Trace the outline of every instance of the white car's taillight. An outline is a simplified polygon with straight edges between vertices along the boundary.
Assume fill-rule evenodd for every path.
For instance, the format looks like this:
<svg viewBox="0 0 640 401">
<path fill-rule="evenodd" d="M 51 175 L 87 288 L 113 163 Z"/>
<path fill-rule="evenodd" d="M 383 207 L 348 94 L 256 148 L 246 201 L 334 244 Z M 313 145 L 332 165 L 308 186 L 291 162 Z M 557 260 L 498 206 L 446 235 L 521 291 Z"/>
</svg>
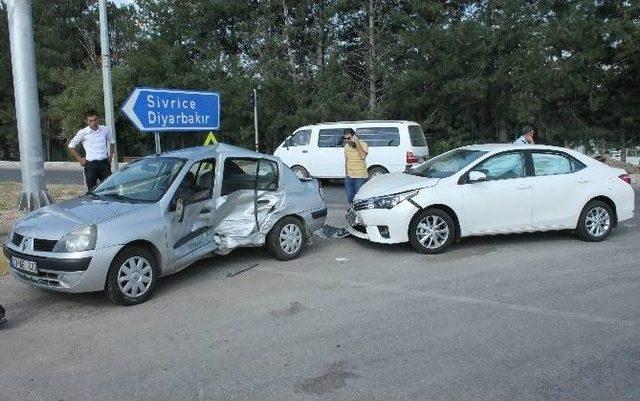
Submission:
<svg viewBox="0 0 640 401">
<path fill-rule="evenodd" d="M 406 164 L 414 164 L 418 163 L 418 158 L 415 156 L 414 156 L 413 152 L 409 151 L 407 151 L 406 154 Z"/>
<path fill-rule="evenodd" d="M 618 177 L 621 179 L 626 182 L 630 185 L 631 185 L 631 176 L 628 174 L 622 174 Z"/>
</svg>

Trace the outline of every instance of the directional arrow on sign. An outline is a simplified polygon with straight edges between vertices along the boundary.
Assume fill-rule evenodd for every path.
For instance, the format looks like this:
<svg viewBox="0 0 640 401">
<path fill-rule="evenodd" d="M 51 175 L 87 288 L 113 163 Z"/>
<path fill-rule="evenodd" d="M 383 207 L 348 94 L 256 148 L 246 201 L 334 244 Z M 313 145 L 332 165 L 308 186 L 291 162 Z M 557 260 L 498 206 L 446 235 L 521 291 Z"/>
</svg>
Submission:
<svg viewBox="0 0 640 401">
<path fill-rule="evenodd" d="M 192 131 L 217 130 L 220 126 L 220 95 L 216 92 L 209 92 L 186 90 L 147 88 L 135 88 L 120 109 L 139 130 L 144 132 L 177 131 Z"/>
</svg>

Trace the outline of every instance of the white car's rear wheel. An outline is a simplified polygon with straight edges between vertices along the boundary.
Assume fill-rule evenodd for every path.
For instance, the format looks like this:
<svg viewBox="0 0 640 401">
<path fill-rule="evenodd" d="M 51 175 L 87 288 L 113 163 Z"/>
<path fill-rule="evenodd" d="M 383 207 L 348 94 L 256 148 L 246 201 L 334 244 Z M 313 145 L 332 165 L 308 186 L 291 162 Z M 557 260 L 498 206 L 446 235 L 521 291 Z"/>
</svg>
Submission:
<svg viewBox="0 0 640 401">
<path fill-rule="evenodd" d="M 578 225 L 576 229 L 577 236 L 584 241 L 595 242 L 604 240 L 610 233 L 615 223 L 615 216 L 611 207 L 605 202 L 596 200 L 588 203 L 583 209 L 579 218 Z"/>
<path fill-rule="evenodd" d="M 418 252 L 426 254 L 435 254 L 443 252 L 450 246 L 455 237 L 455 225 L 450 215 L 442 210 L 434 208 L 429 208 L 420 212 L 413 218 L 409 228 L 409 241 L 412 247 Z"/>
</svg>

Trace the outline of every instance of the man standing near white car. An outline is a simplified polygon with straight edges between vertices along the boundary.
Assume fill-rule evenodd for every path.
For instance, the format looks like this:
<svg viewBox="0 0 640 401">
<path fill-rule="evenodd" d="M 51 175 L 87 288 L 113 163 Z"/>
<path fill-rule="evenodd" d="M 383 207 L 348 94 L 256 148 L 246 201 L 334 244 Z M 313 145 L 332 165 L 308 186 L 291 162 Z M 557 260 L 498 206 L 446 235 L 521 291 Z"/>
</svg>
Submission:
<svg viewBox="0 0 640 401">
<path fill-rule="evenodd" d="M 367 167 L 365 161 L 368 154 L 368 147 L 366 143 L 362 141 L 355 135 L 355 131 L 350 128 L 344 129 L 343 137 L 345 144 L 345 187 L 348 204 L 351 205 L 356 194 L 360 188 L 366 181 L 368 177 Z"/>
<path fill-rule="evenodd" d="M 104 181 L 111 173 L 111 163 L 113 155 L 115 140 L 111 131 L 105 126 L 99 124 L 99 118 L 95 112 L 88 112 L 85 116 L 86 127 L 79 130 L 69 143 L 68 148 L 69 154 L 84 167 L 84 172 L 87 189 L 90 190 L 97 185 L 97 180 Z M 83 145 L 85 152 L 85 157 L 81 157 L 75 149 L 79 144 Z"/>
</svg>

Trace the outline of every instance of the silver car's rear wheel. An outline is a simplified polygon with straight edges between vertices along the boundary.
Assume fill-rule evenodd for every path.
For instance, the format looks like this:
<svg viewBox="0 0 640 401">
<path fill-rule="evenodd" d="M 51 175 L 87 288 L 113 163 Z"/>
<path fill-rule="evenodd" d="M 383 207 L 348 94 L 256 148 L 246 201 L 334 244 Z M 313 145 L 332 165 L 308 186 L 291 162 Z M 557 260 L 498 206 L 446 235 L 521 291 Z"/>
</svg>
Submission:
<svg viewBox="0 0 640 401">
<path fill-rule="evenodd" d="M 269 252 L 279 260 L 291 260 L 299 256 L 303 252 L 306 235 L 305 227 L 301 219 L 293 216 L 285 216 L 275 224 L 267 236 L 266 241 L 266 246 Z"/>
<path fill-rule="evenodd" d="M 285 253 L 291 255 L 295 254 L 302 246 L 302 242 L 303 236 L 300 228 L 296 223 L 291 223 L 286 225 L 281 229 L 279 237 L 280 246 Z"/>
<path fill-rule="evenodd" d="M 134 298 L 137 298 L 144 295 L 148 291 L 153 279 L 153 270 L 151 264 L 144 258 L 137 255 L 126 260 L 120 267 L 118 271 L 118 286 L 121 292 L 126 296 Z"/>
</svg>

